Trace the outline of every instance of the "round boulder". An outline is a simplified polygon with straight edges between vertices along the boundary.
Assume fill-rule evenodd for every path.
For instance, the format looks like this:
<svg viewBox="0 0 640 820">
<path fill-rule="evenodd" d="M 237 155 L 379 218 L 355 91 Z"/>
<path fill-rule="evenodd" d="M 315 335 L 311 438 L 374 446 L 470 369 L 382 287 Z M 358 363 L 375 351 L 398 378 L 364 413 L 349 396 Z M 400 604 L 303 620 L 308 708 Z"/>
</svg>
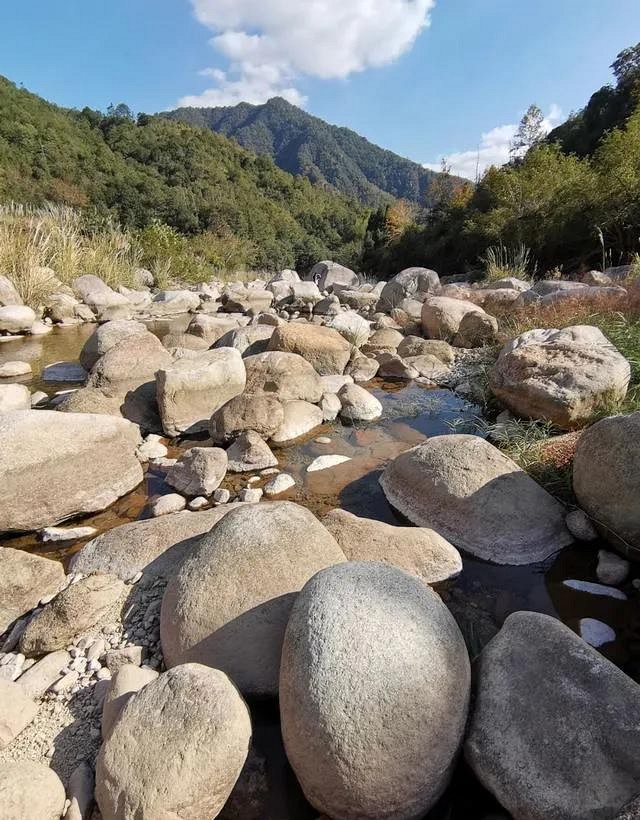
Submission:
<svg viewBox="0 0 640 820">
<path fill-rule="evenodd" d="M 306 796 L 319 812 L 343 820 L 394 818 L 408 820 L 424 816 L 436 802 L 448 784 L 465 727 L 470 691 L 470 666 L 464 640 L 451 614 L 436 594 L 416 578 L 396 568 L 373 562 L 351 562 L 319 572 L 305 585 L 293 608 L 284 640 L 280 681 L 280 707 L 283 736 L 287 755 Z"/>
<path fill-rule="evenodd" d="M 624 552 L 630 547 L 635 551 L 635 558 L 640 554 L 640 419 L 640 411 L 625 416 L 621 415 L 602 419 L 586 430 L 579 438 L 573 464 L 573 488 L 580 506 L 591 518 L 601 535 L 612 544 Z"/>
<path fill-rule="evenodd" d="M 161 638 L 165 661 L 169 667 L 188 662 L 203 663 L 224 670 L 245 694 L 256 696 L 277 696 L 281 648 L 285 628 L 296 594 L 311 576 L 321 569 L 344 560 L 344 555 L 333 537 L 307 509 L 290 502 L 272 502 L 243 506 L 229 513 L 201 540 L 170 581 L 163 599 L 161 614 Z"/>
<path fill-rule="evenodd" d="M 522 565 L 543 560 L 570 543 L 572 538 L 565 525 L 563 506 L 498 449 L 480 437 L 469 435 L 445 435 L 434 437 L 396 457 L 386 468 L 379 481 L 389 502 L 414 524 L 434 529 L 457 547 L 485 560 L 500 564 Z"/>
<path fill-rule="evenodd" d="M 193 447 L 181 456 L 176 463 L 168 472 L 166 478 L 167 483 L 182 493 L 188 496 L 209 496 L 220 486 L 226 474 L 228 463 L 227 451 L 217 447 Z"/>
<path fill-rule="evenodd" d="M 63 813 L 65 805 L 65 789 L 58 775 L 46 765 L 29 760 L 20 760 L 0 763 L 0 815 L 8 820 L 59 820 Z"/>
<path fill-rule="evenodd" d="M 298 354 L 313 366 L 314 370 L 321 375 L 342 374 L 349 361 L 351 353 L 351 345 L 338 331 L 331 328 L 303 322 L 293 322 L 277 326 L 269 341 L 269 351 L 281 351 Z"/>
<path fill-rule="evenodd" d="M 324 390 L 321 379 L 311 364 L 301 356 L 294 353 L 278 351 L 270 351 L 247 357 L 244 361 L 246 372 L 246 393 L 269 392 L 283 402 L 301 399 L 315 404 L 321 400 Z"/>
<path fill-rule="evenodd" d="M 423 304 L 421 316 L 421 320 L 423 331 L 428 338 L 452 341 L 458 332 L 464 318 L 470 313 L 485 314 L 482 308 L 468 301 L 442 296 L 444 297 L 429 297 Z"/>
<path fill-rule="evenodd" d="M 248 709 L 236 689 L 223 672 L 197 664 L 187 664 L 168 671 L 145 686 L 127 702 L 101 748 L 96 767 L 96 798 L 104 820 L 129 820 L 142 817 L 165 820 L 182 817 L 192 820 L 210 820 L 220 813 L 238 778 L 247 757 L 251 736 L 251 723 Z"/>
<path fill-rule="evenodd" d="M 355 384 L 345 384 L 339 391 L 337 395 L 341 403 L 341 407 L 340 414 L 342 418 L 353 422 L 358 421 L 371 421 L 379 418 L 382 414 L 383 407 L 379 400 L 365 388 Z"/>
<path fill-rule="evenodd" d="M 272 436 L 281 426 L 284 420 L 284 412 L 282 404 L 277 397 L 269 393 L 250 393 L 244 392 L 227 403 L 212 416 L 209 427 L 210 433 L 214 441 L 224 442 L 229 441 L 248 430 L 252 430 L 266 440 Z"/>
<path fill-rule="evenodd" d="M 131 320 L 113 320 L 100 325 L 86 341 L 80 353 L 79 358 L 80 363 L 87 372 L 91 371 L 96 362 L 109 350 L 125 338 L 136 335 L 143 335 L 148 332 L 146 327 L 143 323 Z"/>
</svg>

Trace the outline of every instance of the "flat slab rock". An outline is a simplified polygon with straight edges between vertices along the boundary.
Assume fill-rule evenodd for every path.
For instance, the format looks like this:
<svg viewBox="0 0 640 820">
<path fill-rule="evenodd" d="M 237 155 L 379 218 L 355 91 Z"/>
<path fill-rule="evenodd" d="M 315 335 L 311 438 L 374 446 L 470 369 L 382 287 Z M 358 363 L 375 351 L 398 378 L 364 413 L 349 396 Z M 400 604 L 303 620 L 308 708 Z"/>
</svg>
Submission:
<svg viewBox="0 0 640 820">
<path fill-rule="evenodd" d="M 0 550 L 0 634 L 6 631 L 13 622 L 37 606 L 42 598 L 55 594 L 64 584 L 65 575 L 63 567 L 59 562 L 3 546 Z"/>
</svg>

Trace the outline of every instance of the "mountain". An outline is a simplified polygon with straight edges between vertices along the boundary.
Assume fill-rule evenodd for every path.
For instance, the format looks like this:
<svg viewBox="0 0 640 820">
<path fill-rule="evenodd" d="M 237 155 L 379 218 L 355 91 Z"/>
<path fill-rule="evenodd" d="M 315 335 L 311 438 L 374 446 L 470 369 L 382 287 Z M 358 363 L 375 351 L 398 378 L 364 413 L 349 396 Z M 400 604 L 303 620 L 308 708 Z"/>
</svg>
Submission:
<svg viewBox="0 0 640 820">
<path fill-rule="evenodd" d="M 261 106 L 242 103 L 233 107 L 209 108 L 181 108 L 164 113 L 163 117 L 206 128 L 232 138 L 243 147 L 260 155 L 270 156 L 282 170 L 308 177 L 311 181 L 328 186 L 371 206 L 378 206 L 389 202 L 391 197 L 402 198 L 424 205 L 432 204 L 430 190 L 434 180 L 439 174 L 377 146 L 351 130 L 331 125 L 276 96 Z"/>
<path fill-rule="evenodd" d="M 158 221 L 189 235 L 211 230 L 222 237 L 230 235 L 252 242 L 257 249 L 256 265 L 273 268 L 297 265 L 303 268 L 323 257 L 354 264 L 363 236 L 369 211 L 354 201 L 313 185 L 309 180 L 283 172 L 267 157 L 253 155 L 225 137 L 187 124 L 153 116 L 105 115 L 87 108 L 80 111 L 58 107 L 0 77 L 0 202 L 41 203 L 52 201 L 95 210 L 115 217 L 126 227 L 140 228 Z"/>
</svg>

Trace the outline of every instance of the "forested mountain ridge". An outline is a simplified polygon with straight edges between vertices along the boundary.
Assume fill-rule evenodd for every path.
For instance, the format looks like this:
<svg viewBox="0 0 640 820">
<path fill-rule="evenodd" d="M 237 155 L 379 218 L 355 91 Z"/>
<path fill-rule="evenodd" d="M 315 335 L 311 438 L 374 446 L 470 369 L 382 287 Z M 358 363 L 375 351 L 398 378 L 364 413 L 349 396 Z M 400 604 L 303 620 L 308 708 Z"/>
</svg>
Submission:
<svg viewBox="0 0 640 820">
<path fill-rule="evenodd" d="M 261 106 L 242 103 L 232 107 L 212 108 L 180 108 L 166 113 L 161 116 L 206 128 L 232 138 L 244 147 L 258 154 L 270 156 L 280 168 L 291 173 L 304 175 L 314 182 L 327 185 L 366 204 L 377 206 L 390 202 L 392 197 L 405 199 L 426 207 L 433 204 L 432 186 L 439 174 L 374 144 L 350 129 L 331 125 L 276 96 Z"/>
<path fill-rule="evenodd" d="M 252 265 L 273 268 L 297 265 L 302 268 L 327 256 L 352 264 L 360 252 L 368 211 L 356 202 L 316 186 L 303 177 L 294 177 L 276 167 L 270 158 L 251 154 L 224 136 L 160 117 L 105 114 L 86 108 L 80 111 L 58 107 L 0 77 L 0 203 L 12 201 L 37 205 L 50 201 L 91 209 L 114 216 L 125 227 L 140 228 L 159 221 L 186 235 L 208 232 L 249 242 L 255 250 Z"/>
</svg>

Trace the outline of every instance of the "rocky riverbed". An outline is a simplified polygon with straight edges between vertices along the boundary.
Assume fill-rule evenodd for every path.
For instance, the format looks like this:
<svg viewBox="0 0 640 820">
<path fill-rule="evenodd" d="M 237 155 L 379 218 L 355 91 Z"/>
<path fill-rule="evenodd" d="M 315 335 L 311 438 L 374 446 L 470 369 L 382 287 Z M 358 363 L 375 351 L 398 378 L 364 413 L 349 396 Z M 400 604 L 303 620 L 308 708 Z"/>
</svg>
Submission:
<svg viewBox="0 0 640 820">
<path fill-rule="evenodd" d="M 0 364 L 29 363 L 28 373 L 13 365 L 0 384 L 23 386 L 35 409 L 7 409 L 0 417 L 7 496 L 0 506 L 0 688 L 0 792 L 16 818 L 99 818 L 117 818 L 181 816 L 197 818 L 414 817 L 444 818 L 584 817 L 575 800 L 588 800 L 592 817 L 612 818 L 639 791 L 637 764 L 626 764 L 623 736 L 639 711 L 640 637 L 637 572 L 579 509 L 567 510 L 487 441 L 483 407 L 487 385 L 520 415 L 528 391 L 538 414 L 566 427 L 579 426 L 603 393 L 624 382 L 625 360 L 594 334 L 535 335 L 499 351 L 493 317 L 476 304 L 478 291 L 445 296 L 435 273 L 412 268 L 385 286 L 360 288 L 340 266 L 324 266 L 320 288 L 285 271 L 271 282 L 157 299 L 134 312 L 105 291 L 80 291 L 46 334 L 7 339 L 0 344 Z M 627 555 L 635 537 L 633 515 L 620 517 L 584 477 L 573 478 L 596 525 L 615 529 Z M 493 727 L 512 696 L 533 714 L 546 710 L 543 729 L 562 758 L 584 743 L 584 762 L 549 757 L 526 715 L 514 713 L 498 738 Z M 542 358 L 550 349 L 576 372 L 573 386 L 539 388 L 554 375 Z M 593 450 L 617 446 L 617 430 L 593 426 L 584 442 Z M 523 381 L 514 360 L 527 347 L 537 383 Z M 528 675 L 524 695 L 496 672 Z M 607 789 L 592 788 L 596 760 L 606 767 Z M 518 774 L 519 745 L 528 736 L 527 777 Z M 597 715 L 611 708 L 622 710 L 614 719 L 598 718 L 595 739 L 586 740 Z M 469 661 L 488 672 L 471 691 Z M 555 669 L 544 657 L 556 652 L 576 659 Z M 150 303 L 165 313 L 167 302 L 178 302 L 171 317 L 148 315 Z M 618 738 L 606 763 L 599 757 L 611 733 Z M 89 305 L 101 323 L 79 321 Z M 570 691 L 579 677 L 585 690 L 576 700 Z M 453 765 L 466 737 L 466 761 Z M 22 784 L 45 778 L 35 793 Z M 628 749 L 640 742 L 635 728 Z"/>
</svg>

